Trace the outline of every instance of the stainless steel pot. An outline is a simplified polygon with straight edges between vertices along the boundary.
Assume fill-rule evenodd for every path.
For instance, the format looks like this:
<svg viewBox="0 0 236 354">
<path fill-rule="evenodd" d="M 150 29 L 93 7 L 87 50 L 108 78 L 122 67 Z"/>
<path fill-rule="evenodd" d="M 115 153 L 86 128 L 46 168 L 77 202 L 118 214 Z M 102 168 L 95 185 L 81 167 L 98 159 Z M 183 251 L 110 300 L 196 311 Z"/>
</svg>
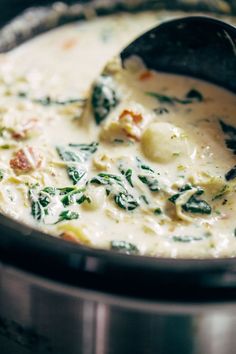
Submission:
<svg viewBox="0 0 236 354">
<path fill-rule="evenodd" d="M 209 260 L 173 260 L 121 255 L 111 251 L 95 250 L 65 242 L 43 234 L 0 215 L 0 354 L 48 354 L 177 354 L 236 354 L 236 259 Z M 130 10 L 137 10 L 144 7 L 160 7 L 164 5 L 159 1 L 106 2 L 96 1 L 88 6 L 80 5 L 67 6 L 60 4 L 28 11 L 0 31 L 0 51 L 6 51 L 31 36 L 65 22 L 84 17 L 86 11 L 96 8 L 99 14 L 115 11 L 119 8 Z M 223 1 L 202 1 L 200 5 L 206 9 L 206 4 L 213 6 L 218 4 L 222 7 Z M 166 1 L 165 6 L 173 8 L 181 3 L 186 5 L 186 1 Z M 235 2 L 228 2 L 233 6 L 229 9 L 235 11 Z M 225 3 L 224 9 L 229 10 Z"/>
</svg>

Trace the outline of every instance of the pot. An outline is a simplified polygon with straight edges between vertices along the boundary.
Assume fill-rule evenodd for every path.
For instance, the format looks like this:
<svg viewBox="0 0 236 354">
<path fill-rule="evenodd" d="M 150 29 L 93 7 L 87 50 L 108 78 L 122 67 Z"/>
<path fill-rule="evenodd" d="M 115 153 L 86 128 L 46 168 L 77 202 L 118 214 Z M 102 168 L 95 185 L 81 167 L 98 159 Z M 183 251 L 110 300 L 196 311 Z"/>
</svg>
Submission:
<svg viewBox="0 0 236 354">
<path fill-rule="evenodd" d="M 0 215 L 0 354 L 7 354 L 131 354 L 176 354 L 235 354 L 236 340 L 236 259 L 190 260 L 161 259 L 120 254 L 113 251 L 98 250 L 76 245 L 57 239 Z M 116 1 L 111 4 L 107 1 L 95 1 L 88 4 L 67 5 L 59 3 L 27 10 L 27 11 L 0 30 L 0 51 L 5 52 L 36 34 L 66 22 L 84 17 L 88 10 L 95 9 L 98 14 L 108 14 L 118 10 L 133 11 L 151 7 L 160 8 L 164 5 L 159 1 Z M 191 4 L 187 8 L 186 1 L 166 1 L 165 6 L 170 9 L 184 3 L 185 8 L 192 9 Z M 209 2 L 201 1 L 196 9 L 209 10 Z M 222 9 L 236 11 L 236 7 L 233 1 L 226 4 Z"/>
</svg>

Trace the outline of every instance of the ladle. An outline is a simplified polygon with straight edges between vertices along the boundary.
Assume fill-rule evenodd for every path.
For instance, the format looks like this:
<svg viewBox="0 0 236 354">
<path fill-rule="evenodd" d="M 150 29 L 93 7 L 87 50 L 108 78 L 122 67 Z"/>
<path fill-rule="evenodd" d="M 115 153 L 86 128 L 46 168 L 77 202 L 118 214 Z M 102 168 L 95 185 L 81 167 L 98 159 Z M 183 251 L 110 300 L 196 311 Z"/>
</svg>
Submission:
<svg viewBox="0 0 236 354">
<path fill-rule="evenodd" d="M 203 79 L 224 87 L 236 93 L 236 28 L 222 21 L 210 17 L 200 16 L 193 16 L 167 21 L 143 34 L 126 47 L 120 54 L 122 62 L 131 56 L 139 56 L 149 69 L 165 72 L 185 75 Z"/>
</svg>

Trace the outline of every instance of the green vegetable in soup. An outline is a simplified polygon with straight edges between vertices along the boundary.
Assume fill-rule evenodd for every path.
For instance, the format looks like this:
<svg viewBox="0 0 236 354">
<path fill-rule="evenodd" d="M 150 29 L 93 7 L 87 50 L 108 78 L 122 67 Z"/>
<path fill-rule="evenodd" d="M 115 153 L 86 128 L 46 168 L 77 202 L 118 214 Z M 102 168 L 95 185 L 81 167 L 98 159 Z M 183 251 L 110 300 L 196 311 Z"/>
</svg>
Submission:
<svg viewBox="0 0 236 354">
<path fill-rule="evenodd" d="M 225 179 L 228 181 L 232 180 L 236 178 L 236 164 L 233 168 L 228 171 L 225 175 Z"/>
<path fill-rule="evenodd" d="M 146 96 L 147 95 L 156 99 L 162 104 L 166 104 L 173 105 L 176 103 L 181 104 L 191 104 L 197 102 L 202 102 L 203 100 L 203 96 L 200 92 L 195 89 L 191 89 L 185 96 L 183 99 L 178 98 L 174 96 L 170 96 L 162 94 L 155 92 L 146 92 Z"/>
<path fill-rule="evenodd" d="M 173 236 L 173 241 L 177 242 L 188 243 L 189 243 L 193 241 L 201 241 L 205 239 L 205 237 L 201 236 L 192 236 L 185 235 L 181 236 Z"/>
<path fill-rule="evenodd" d="M 69 210 L 65 210 L 63 211 L 59 214 L 59 218 L 57 222 L 54 224 L 56 224 L 62 221 L 74 220 L 79 218 L 79 214 L 75 212 L 73 212 Z"/>
<path fill-rule="evenodd" d="M 236 154 L 236 128 L 233 126 L 224 122 L 225 121 L 221 120 L 219 122 L 222 130 L 223 132 L 226 136 L 225 143 L 227 148 L 233 151 L 234 154 Z"/>
<path fill-rule="evenodd" d="M 70 162 L 79 162 L 81 163 L 83 161 L 80 155 L 74 151 L 73 150 L 69 150 L 63 147 L 59 146 L 56 149 L 60 157 L 63 161 Z"/>
<path fill-rule="evenodd" d="M 133 244 L 126 241 L 113 240 L 115 241 L 111 241 L 111 250 L 118 251 L 118 252 L 128 254 L 126 255 L 135 254 L 133 255 L 139 254 L 139 251 L 137 247 Z"/>
<path fill-rule="evenodd" d="M 186 203 L 182 205 L 182 209 L 186 212 L 198 214 L 211 214 L 212 210 L 211 206 L 205 201 L 200 199 L 197 199 L 196 196 L 200 196 L 204 193 L 203 189 L 199 187 L 197 187 L 197 191 L 195 192 L 193 196 L 190 197 Z M 183 186 L 183 187 L 179 189 L 179 193 L 175 194 L 169 198 L 169 201 L 175 204 L 177 200 L 181 195 L 187 191 L 192 189 L 193 187 L 189 184 L 187 184 Z"/>
<path fill-rule="evenodd" d="M 138 177 L 142 183 L 147 185 L 150 191 L 155 192 L 161 191 L 160 190 L 159 183 L 157 179 L 154 176 L 140 175 Z"/>
<path fill-rule="evenodd" d="M 99 124 L 105 119 L 112 110 L 113 109 L 117 106 L 119 102 L 119 98 L 115 88 L 115 85 L 112 78 L 110 76 L 102 75 L 95 83 L 93 87 L 91 104 L 92 102 L 92 107 L 96 123 Z"/>
<path fill-rule="evenodd" d="M 73 184 L 76 184 L 85 176 L 86 172 L 84 169 L 81 169 L 74 166 L 71 166 L 67 168 L 67 172 L 70 179 L 72 180 Z"/>
<path fill-rule="evenodd" d="M 182 209 L 186 212 L 201 214 L 211 214 L 212 210 L 211 206 L 206 202 L 206 201 L 195 198 L 195 196 L 192 196 L 183 206 L 182 204 Z"/>
<path fill-rule="evenodd" d="M 130 194 L 122 192 L 120 192 L 120 193 L 114 196 L 114 200 L 117 205 L 121 208 L 125 210 L 131 211 L 137 208 L 139 205 L 138 201 Z"/>
</svg>

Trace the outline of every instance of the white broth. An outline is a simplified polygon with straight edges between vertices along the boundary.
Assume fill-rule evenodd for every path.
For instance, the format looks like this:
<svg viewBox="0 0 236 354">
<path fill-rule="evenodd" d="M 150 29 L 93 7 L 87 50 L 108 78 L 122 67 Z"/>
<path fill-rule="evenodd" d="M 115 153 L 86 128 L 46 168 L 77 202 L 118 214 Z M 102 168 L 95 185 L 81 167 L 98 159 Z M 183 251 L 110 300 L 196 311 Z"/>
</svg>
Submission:
<svg viewBox="0 0 236 354">
<path fill-rule="evenodd" d="M 128 43 L 141 33 L 158 23 L 164 15 L 153 12 L 147 12 L 142 14 L 121 14 L 64 26 L 40 36 L 6 54 L 0 56 L 0 186 L 0 209 L 3 214 L 60 238 L 97 248 L 113 249 L 124 253 L 179 258 L 235 257 L 236 253 L 235 193 L 236 189 L 235 153 L 236 149 L 236 98 L 234 94 L 208 83 L 192 78 L 149 71 L 138 61 L 130 60 L 125 70 L 120 68 L 119 62 L 111 61 L 104 75 L 99 76 L 106 63 Z"/>
</svg>

